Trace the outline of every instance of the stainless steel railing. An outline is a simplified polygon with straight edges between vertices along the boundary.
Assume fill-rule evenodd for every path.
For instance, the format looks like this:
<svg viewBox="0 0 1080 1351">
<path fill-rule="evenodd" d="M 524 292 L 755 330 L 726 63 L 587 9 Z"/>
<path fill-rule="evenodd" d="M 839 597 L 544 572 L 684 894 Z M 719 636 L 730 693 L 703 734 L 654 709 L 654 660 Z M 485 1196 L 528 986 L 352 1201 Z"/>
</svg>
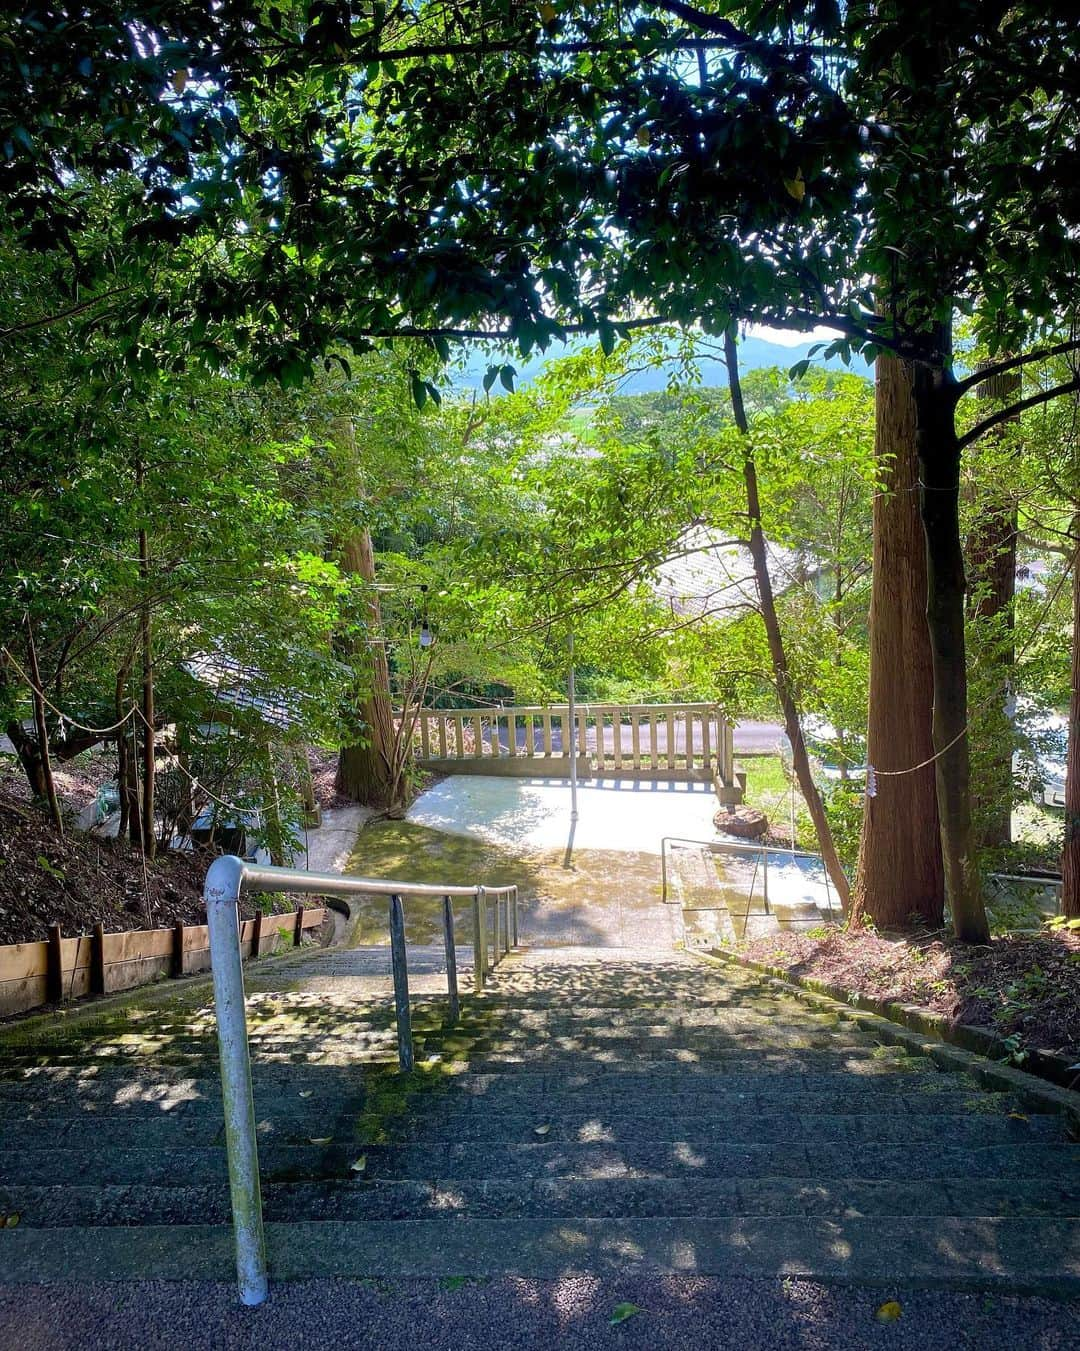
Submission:
<svg viewBox="0 0 1080 1351">
<path fill-rule="evenodd" d="M 669 904 L 669 854 L 671 845 L 689 845 L 708 850 L 712 853 L 740 857 L 753 856 L 754 869 L 749 888 L 746 915 L 737 918 L 748 918 L 752 904 L 753 890 L 760 867 L 762 875 L 762 894 L 764 914 L 771 914 L 769 895 L 769 854 L 792 860 L 803 858 L 815 860 L 822 864 L 827 907 L 830 917 L 833 912 L 832 891 L 827 871 L 824 867 L 820 855 L 775 845 L 770 848 L 765 842 L 749 842 L 745 844 L 730 841 L 693 839 L 685 837 L 662 837 L 661 845 L 662 901 Z"/>
<path fill-rule="evenodd" d="M 228 1165 L 240 1299 L 245 1305 L 259 1305 L 267 1296 L 267 1268 L 237 905 L 243 890 L 330 895 L 386 895 L 389 900 L 389 920 L 399 1063 L 405 1072 L 414 1065 L 403 896 L 441 897 L 450 1019 L 455 1022 L 460 1012 L 454 932 L 453 899 L 468 898 L 473 904 L 474 986 L 481 991 L 487 975 L 518 942 L 518 887 L 446 886 L 313 873 L 289 868 L 258 866 L 229 855 L 213 862 L 204 883 L 218 1033 Z"/>
</svg>

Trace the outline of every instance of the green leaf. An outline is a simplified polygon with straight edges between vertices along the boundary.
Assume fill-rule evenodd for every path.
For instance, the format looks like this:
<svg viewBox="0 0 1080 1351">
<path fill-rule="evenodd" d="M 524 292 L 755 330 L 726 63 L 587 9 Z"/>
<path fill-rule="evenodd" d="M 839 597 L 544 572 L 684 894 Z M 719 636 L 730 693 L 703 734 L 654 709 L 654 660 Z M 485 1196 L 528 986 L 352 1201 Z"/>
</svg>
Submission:
<svg viewBox="0 0 1080 1351">
<path fill-rule="evenodd" d="M 510 393 L 514 393 L 514 383 L 516 375 L 516 371 L 514 367 L 508 364 L 502 366 L 499 371 L 499 379 L 505 389 Z"/>
<path fill-rule="evenodd" d="M 624 1302 L 615 1306 L 609 1320 L 610 1325 L 615 1326 L 624 1322 L 642 1312 L 641 1308 L 635 1304 L 628 1302 Z"/>
</svg>

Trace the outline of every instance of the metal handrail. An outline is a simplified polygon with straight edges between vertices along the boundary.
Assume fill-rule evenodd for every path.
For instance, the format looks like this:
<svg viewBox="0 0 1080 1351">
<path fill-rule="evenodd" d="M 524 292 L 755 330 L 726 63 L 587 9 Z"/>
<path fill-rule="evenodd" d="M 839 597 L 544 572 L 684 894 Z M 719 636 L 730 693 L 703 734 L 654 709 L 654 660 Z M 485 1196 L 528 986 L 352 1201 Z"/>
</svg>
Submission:
<svg viewBox="0 0 1080 1351">
<path fill-rule="evenodd" d="M 389 920 L 399 1062 L 405 1072 L 414 1068 L 408 981 L 403 895 L 441 896 L 444 943 L 446 951 L 450 1020 L 455 1022 L 460 1012 L 454 934 L 453 897 L 472 898 L 474 930 L 474 983 L 481 991 L 486 974 L 518 943 L 517 885 L 460 887 L 354 877 L 251 864 L 231 855 L 213 861 L 204 883 L 220 1059 L 227 1153 L 240 1299 L 246 1305 L 260 1304 L 267 1296 L 267 1268 L 241 952 L 238 902 L 243 890 L 331 895 L 386 895 L 389 899 Z M 488 917 L 493 919 L 492 957 L 488 963 Z"/>
<path fill-rule="evenodd" d="M 671 903 L 668 898 L 669 883 L 668 874 L 668 846 L 672 844 L 685 844 L 706 848 L 715 853 L 753 853 L 761 856 L 764 914 L 770 915 L 768 884 L 768 861 L 770 849 L 764 841 L 743 843 L 719 840 L 706 840 L 683 837 L 664 836 L 661 841 L 662 903 Z M 791 858 L 809 858 L 823 863 L 821 856 L 812 852 L 777 846 L 772 846 L 772 853 Z M 824 873 L 827 903 L 830 917 L 833 911 L 830 880 L 826 869 Z M 750 888 L 751 898 L 758 868 L 756 861 Z M 750 914 L 750 903 L 749 899 L 745 918 Z"/>
</svg>

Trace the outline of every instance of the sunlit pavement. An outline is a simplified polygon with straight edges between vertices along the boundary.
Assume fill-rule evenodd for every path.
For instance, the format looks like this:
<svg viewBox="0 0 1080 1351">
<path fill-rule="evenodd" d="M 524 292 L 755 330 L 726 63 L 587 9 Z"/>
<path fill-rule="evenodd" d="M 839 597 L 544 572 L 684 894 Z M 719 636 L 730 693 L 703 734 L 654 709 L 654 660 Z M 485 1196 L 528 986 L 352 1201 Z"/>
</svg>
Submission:
<svg viewBox="0 0 1080 1351">
<path fill-rule="evenodd" d="M 566 848 L 571 838 L 571 796 L 569 780 L 460 775 L 450 776 L 420 796 L 406 815 L 408 821 L 450 834 L 471 835 L 508 848 L 534 852 Z M 711 840 L 718 835 L 712 821 L 719 805 L 710 784 L 635 781 L 622 778 L 582 781 L 578 787 L 578 818 L 572 841 L 574 849 L 659 854 L 663 836 L 686 836 Z"/>
</svg>

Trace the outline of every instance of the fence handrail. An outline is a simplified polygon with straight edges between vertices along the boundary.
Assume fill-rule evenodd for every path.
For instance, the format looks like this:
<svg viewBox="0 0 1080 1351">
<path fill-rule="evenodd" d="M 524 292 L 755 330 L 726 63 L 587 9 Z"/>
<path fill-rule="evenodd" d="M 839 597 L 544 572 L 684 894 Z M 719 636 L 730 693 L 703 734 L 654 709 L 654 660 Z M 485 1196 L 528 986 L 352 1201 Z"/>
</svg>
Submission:
<svg viewBox="0 0 1080 1351">
<path fill-rule="evenodd" d="M 442 924 L 446 949 L 451 1020 L 457 1018 L 458 998 L 453 923 L 453 897 L 472 899 L 476 988 L 481 990 L 485 974 L 518 943 L 517 886 L 452 886 L 317 873 L 282 867 L 256 865 L 231 855 L 213 861 L 204 882 L 221 1072 L 226 1144 L 240 1299 L 246 1305 L 259 1305 L 267 1296 L 267 1266 L 239 928 L 238 902 L 244 889 L 328 895 L 386 895 L 389 899 L 389 922 L 399 1062 L 404 1071 L 414 1068 L 404 916 L 402 897 L 414 895 L 442 897 Z M 488 915 L 493 915 L 493 953 L 488 967 Z"/>
<path fill-rule="evenodd" d="M 763 877 L 763 901 L 765 914 L 770 915 L 768 884 L 769 854 L 785 856 L 791 858 L 805 858 L 817 860 L 824 867 L 822 856 L 811 851 L 800 850 L 779 845 L 768 845 L 765 841 L 753 842 L 696 839 L 689 837 L 664 836 L 661 840 L 661 869 L 662 881 L 661 898 L 663 903 L 669 903 L 668 853 L 670 844 L 691 845 L 718 853 L 743 853 L 760 855 Z M 830 882 L 826 868 L 824 876 L 828 909 L 830 916 L 833 911 Z M 751 880 L 751 895 L 748 899 L 747 916 L 758 869 L 756 862 L 754 876 Z"/>
<path fill-rule="evenodd" d="M 507 894 L 516 888 L 512 885 L 494 886 L 458 886 L 358 877 L 348 875 L 316 873 L 304 870 L 244 863 L 243 888 L 274 892 L 300 891 L 311 894 L 343 895 L 362 894 L 441 897 L 445 896 L 474 898 L 483 891 L 490 896 Z M 230 863 L 227 857 L 215 861 L 207 877 L 207 887 L 215 870 L 221 864 Z"/>
</svg>

